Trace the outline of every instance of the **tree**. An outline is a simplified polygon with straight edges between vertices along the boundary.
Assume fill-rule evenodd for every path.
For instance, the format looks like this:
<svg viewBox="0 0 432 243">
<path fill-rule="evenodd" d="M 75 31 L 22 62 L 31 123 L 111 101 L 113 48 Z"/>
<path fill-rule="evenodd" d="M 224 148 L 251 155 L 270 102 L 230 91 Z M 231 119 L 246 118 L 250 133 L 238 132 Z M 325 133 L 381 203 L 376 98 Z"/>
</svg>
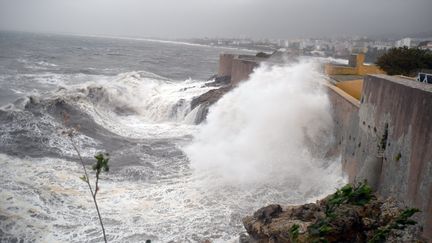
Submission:
<svg viewBox="0 0 432 243">
<path fill-rule="evenodd" d="M 379 57 L 376 63 L 377 65 L 390 75 L 398 75 L 415 76 L 418 71 L 422 69 L 432 69 L 432 52 L 428 50 L 424 50 L 416 48 L 401 47 L 399 48 L 392 48 L 386 53 Z"/>
</svg>

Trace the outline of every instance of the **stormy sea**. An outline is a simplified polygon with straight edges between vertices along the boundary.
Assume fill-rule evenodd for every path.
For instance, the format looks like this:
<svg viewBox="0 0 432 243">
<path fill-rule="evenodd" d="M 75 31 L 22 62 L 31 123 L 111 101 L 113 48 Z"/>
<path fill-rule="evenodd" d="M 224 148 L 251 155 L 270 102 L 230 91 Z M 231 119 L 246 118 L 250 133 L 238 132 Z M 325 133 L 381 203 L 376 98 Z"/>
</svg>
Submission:
<svg viewBox="0 0 432 243">
<path fill-rule="evenodd" d="M 274 203 L 285 205 L 309 202 L 328 194 L 345 182 L 338 157 L 326 157 L 326 152 L 332 141 L 332 125 L 328 98 L 320 83 L 323 79 L 315 62 L 305 61 L 284 65 L 259 67 L 252 76 L 212 106 L 205 121 L 197 124 L 197 108 L 191 109 L 191 101 L 196 97 L 215 88 L 208 79 L 217 72 L 219 54 L 225 52 L 242 54 L 248 51 L 168 41 L 141 39 L 0 32 L 0 242 L 99 242 L 103 240 L 96 212 L 87 185 L 79 178 L 84 174 L 70 140 L 63 132 L 68 121 L 79 129 L 74 139 L 90 170 L 96 153 L 105 152 L 110 153 L 110 171 L 101 175 L 98 202 L 109 242 L 145 242 L 148 238 L 154 242 L 237 242 L 239 235 L 245 231 L 240 220 L 263 206 Z"/>
</svg>

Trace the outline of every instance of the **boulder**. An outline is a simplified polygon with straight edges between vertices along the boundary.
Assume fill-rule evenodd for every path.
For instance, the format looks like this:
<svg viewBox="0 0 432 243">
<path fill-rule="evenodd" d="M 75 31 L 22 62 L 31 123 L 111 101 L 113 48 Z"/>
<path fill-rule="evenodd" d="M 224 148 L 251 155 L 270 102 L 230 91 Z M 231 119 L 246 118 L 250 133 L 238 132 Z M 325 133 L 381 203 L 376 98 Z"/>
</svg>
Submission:
<svg viewBox="0 0 432 243">
<path fill-rule="evenodd" d="M 370 187 L 349 187 L 345 186 L 337 192 L 317 202 L 302 205 L 283 208 L 279 205 L 275 204 L 261 208 L 252 215 L 244 218 L 243 223 L 249 237 L 243 236 L 243 242 L 271 243 L 282 242 L 358 242 L 427 242 L 420 237 L 422 226 L 415 225 L 410 213 L 404 218 L 411 209 L 415 213 L 415 209 L 405 208 L 392 198 L 384 199 L 378 198 L 374 195 L 368 195 Z"/>
<path fill-rule="evenodd" d="M 206 119 L 208 112 L 210 106 L 216 102 L 224 95 L 230 91 L 232 87 L 230 86 L 224 86 L 219 88 L 210 90 L 207 92 L 203 94 L 192 99 L 191 104 L 191 110 L 195 109 L 195 108 L 199 109 L 196 116 L 195 120 L 195 124 L 198 124 L 202 122 Z"/>
</svg>

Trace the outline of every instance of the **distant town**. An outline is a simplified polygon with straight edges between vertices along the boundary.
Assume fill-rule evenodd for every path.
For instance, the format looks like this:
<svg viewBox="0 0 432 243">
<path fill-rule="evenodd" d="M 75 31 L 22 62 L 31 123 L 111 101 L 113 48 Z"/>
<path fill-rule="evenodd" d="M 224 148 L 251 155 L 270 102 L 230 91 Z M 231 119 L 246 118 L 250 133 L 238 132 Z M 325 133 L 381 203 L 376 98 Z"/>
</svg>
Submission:
<svg viewBox="0 0 432 243">
<path fill-rule="evenodd" d="M 266 52 L 271 52 L 282 49 L 291 54 L 296 55 L 316 56 L 325 57 L 330 57 L 347 59 L 353 53 L 365 53 L 366 62 L 370 63 L 374 63 L 378 57 L 389 49 L 395 47 L 415 47 L 432 50 L 432 33 L 429 37 L 407 37 L 400 39 L 377 39 L 361 36 L 333 38 L 316 38 L 294 39 L 287 40 L 285 39 L 266 39 L 256 40 L 249 38 L 209 38 L 191 39 L 183 40 L 191 43 L 207 45 L 247 49 L 256 50 Z"/>
</svg>

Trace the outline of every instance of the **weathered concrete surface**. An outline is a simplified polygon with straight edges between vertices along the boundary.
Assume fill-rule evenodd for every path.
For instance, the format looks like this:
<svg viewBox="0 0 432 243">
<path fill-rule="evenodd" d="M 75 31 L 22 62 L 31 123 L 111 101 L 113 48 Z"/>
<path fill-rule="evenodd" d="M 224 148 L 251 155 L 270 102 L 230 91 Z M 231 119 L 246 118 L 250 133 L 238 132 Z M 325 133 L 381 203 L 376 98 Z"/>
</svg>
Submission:
<svg viewBox="0 0 432 243">
<path fill-rule="evenodd" d="M 328 85 L 328 95 L 330 102 L 332 105 L 332 112 L 334 123 L 334 129 L 335 143 L 332 151 L 330 151 L 330 155 L 341 154 L 343 169 L 348 175 L 351 182 L 360 169 L 356 167 L 358 164 L 355 160 L 355 156 L 351 152 L 355 146 L 354 142 L 356 138 L 352 135 L 357 133 L 356 127 L 358 127 L 359 119 L 358 114 L 360 102 L 349 95 L 342 90 L 332 85 Z"/>
<path fill-rule="evenodd" d="M 394 197 L 409 206 L 423 210 L 417 219 L 424 224 L 424 236 L 432 240 L 432 86 L 399 77 L 383 75 L 368 75 L 364 81 L 361 103 L 358 109 L 351 99 L 333 87 L 329 89 L 329 98 L 333 106 L 333 114 L 335 125 L 336 148 L 341 152 L 343 168 L 347 173 L 351 182 L 367 179 L 380 195 Z"/>
<path fill-rule="evenodd" d="M 221 54 L 219 57 L 219 61 L 218 76 L 231 76 L 232 66 L 232 62 L 236 55 L 232 54 Z"/>
<path fill-rule="evenodd" d="M 359 100 L 361 99 L 362 88 L 363 84 L 363 79 L 356 79 L 358 80 L 354 80 L 344 81 L 336 83 L 336 86 L 344 91 L 356 99 Z"/>
<path fill-rule="evenodd" d="M 419 219 L 425 223 L 424 233 L 427 238 L 432 239 L 432 85 L 412 81 L 404 78 L 384 75 L 370 75 L 365 78 L 362 101 L 359 114 L 360 122 L 360 137 L 375 137 L 377 141 L 375 145 L 378 149 L 378 155 L 382 152 L 383 162 L 377 191 L 384 196 L 393 196 L 409 205 L 421 209 L 423 213 Z M 369 139 L 370 147 L 374 146 L 373 141 Z M 387 138 L 385 142 L 385 135 L 387 126 Z"/>
<path fill-rule="evenodd" d="M 219 58 L 219 63 L 218 76 L 221 77 L 225 76 L 231 78 L 231 85 L 235 86 L 241 81 L 247 80 L 254 69 L 258 66 L 260 62 L 268 58 L 262 58 L 251 55 L 241 55 L 225 54 L 221 54 Z"/>
<path fill-rule="evenodd" d="M 238 85 L 239 82 L 247 80 L 255 68 L 259 66 L 259 64 L 257 61 L 241 59 L 233 59 L 232 63 L 231 80 L 231 84 L 234 86 Z"/>
</svg>

